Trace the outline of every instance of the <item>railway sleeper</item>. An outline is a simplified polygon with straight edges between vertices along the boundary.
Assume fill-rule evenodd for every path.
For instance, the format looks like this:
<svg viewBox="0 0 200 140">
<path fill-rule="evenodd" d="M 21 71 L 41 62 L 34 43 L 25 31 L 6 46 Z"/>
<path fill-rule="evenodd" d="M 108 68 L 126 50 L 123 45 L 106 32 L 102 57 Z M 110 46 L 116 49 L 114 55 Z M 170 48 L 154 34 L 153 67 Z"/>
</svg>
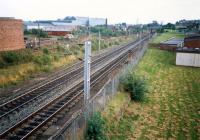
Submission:
<svg viewBox="0 0 200 140">
<path fill-rule="evenodd" d="M 42 131 L 46 131 L 49 127 L 45 125 L 41 128 Z"/>
<path fill-rule="evenodd" d="M 0 115 L 2 115 L 6 113 L 5 111 L 0 110 Z"/>
<path fill-rule="evenodd" d="M 40 123 L 44 121 L 44 118 L 43 118 L 39 117 L 41 118 L 36 118 L 34 121 L 38 123 Z"/>
<path fill-rule="evenodd" d="M 44 113 L 40 115 L 39 114 L 40 118 L 46 118 L 50 116 L 51 115 L 45 114 Z"/>
<path fill-rule="evenodd" d="M 10 140 L 20 140 L 22 137 L 15 135 L 16 136 L 11 136 L 6 139 Z"/>
<path fill-rule="evenodd" d="M 29 123 L 29 125 L 35 127 L 33 126 L 37 126 L 41 123 L 39 122 L 34 122 L 36 121 Z"/>
<path fill-rule="evenodd" d="M 44 112 L 46 112 L 46 114 L 51 115 L 56 111 L 52 111 L 48 110 Z"/>
<path fill-rule="evenodd" d="M 62 109 L 64 110 L 58 113 L 63 116 L 60 116 L 61 118 L 65 116 L 64 115 L 68 112 L 69 112 L 70 109 L 68 108 L 64 109 Z"/>
<path fill-rule="evenodd" d="M 49 109 L 49 111 L 56 112 L 57 110 L 57 109 L 53 107 L 54 108 Z"/>
<path fill-rule="evenodd" d="M 60 119 L 64 117 L 64 114 L 60 114 L 62 113 L 58 114 L 55 116 L 57 119 Z M 68 110 L 67 109 L 67 111 L 68 111 Z"/>
<path fill-rule="evenodd" d="M 63 106 L 65 103 L 66 102 L 60 102 L 57 104 Z"/>
<path fill-rule="evenodd" d="M 28 127 L 23 128 L 24 131 L 29 132 L 35 128 L 31 126 L 26 126 Z"/>
<path fill-rule="evenodd" d="M 9 108 L 13 106 L 12 102 L 10 103 L 5 105 L 6 108 Z"/>
<path fill-rule="evenodd" d="M 17 136 L 22 137 L 26 135 L 29 131 L 27 130 L 23 130 L 25 129 L 18 131 L 16 134 Z"/>
<path fill-rule="evenodd" d="M 49 126 L 53 124 L 53 123 L 54 122 L 50 121 L 48 122 L 47 123 L 48 127 Z"/>
<path fill-rule="evenodd" d="M 56 105 L 52 108 L 58 109 L 62 107 L 61 105 Z"/>
</svg>

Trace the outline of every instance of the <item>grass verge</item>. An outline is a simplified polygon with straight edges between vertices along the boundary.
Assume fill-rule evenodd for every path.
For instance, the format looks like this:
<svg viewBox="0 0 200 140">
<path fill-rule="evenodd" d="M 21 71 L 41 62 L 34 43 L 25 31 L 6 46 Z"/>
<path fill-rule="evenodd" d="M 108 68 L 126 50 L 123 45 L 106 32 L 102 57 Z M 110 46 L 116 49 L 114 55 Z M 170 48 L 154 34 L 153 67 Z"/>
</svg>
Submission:
<svg viewBox="0 0 200 140">
<path fill-rule="evenodd" d="M 149 90 L 148 99 L 147 101 L 141 103 L 137 102 L 131 102 L 128 107 L 124 108 L 123 118 L 116 121 L 108 122 L 107 126 L 108 125 L 112 128 L 111 131 L 113 135 L 109 135 L 109 139 L 136 139 L 140 140 L 163 139 L 175 139 L 182 140 L 186 139 L 197 140 L 200 138 L 200 83 L 200 68 L 185 67 L 175 66 L 175 53 L 154 49 L 149 49 L 142 60 L 139 64 L 135 71 L 135 73 L 148 79 Z"/>
</svg>

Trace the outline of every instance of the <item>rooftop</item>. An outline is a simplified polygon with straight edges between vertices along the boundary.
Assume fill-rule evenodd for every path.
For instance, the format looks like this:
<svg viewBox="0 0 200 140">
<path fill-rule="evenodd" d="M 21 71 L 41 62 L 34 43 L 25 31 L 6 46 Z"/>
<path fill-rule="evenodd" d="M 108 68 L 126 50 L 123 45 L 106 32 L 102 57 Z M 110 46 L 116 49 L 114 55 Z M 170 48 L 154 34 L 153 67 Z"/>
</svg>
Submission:
<svg viewBox="0 0 200 140">
<path fill-rule="evenodd" d="M 50 27 L 45 27 L 44 30 L 47 31 L 73 31 L 74 29 L 74 27 L 70 26 L 48 26 Z"/>
<path fill-rule="evenodd" d="M 183 39 L 172 38 L 168 40 L 161 43 L 161 44 L 170 45 L 176 45 L 180 44 L 184 42 L 184 39 Z"/>
<path fill-rule="evenodd" d="M 200 39 L 200 34 L 194 34 L 196 35 L 191 35 L 185 38 L 186 40 L 189 39 Z"/>
</svg>

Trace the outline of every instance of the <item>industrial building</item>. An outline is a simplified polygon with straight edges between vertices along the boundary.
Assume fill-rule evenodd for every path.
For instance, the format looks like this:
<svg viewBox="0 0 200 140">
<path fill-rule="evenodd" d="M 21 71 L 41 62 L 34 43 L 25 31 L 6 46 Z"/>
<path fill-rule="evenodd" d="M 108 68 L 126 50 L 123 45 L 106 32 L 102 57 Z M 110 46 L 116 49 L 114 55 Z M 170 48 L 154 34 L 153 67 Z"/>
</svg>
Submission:
<svg viewBox="0 0 200 140">
<path fill-rule="evenodd" d="M 184 44 L 186 44 L 184 46 L 188 48 L 200 48 L 200 34 L 198 35 L 192 35 L 188 37 L 187 36 L 184 40 Z"/>
<path fill-rule="evenodd" d="M 76 30 L 76 26 L 52 26 L 48 27 L 44 27 L 46 28 L 42 29 L 48 33 L 48 35 L 61 36 L 66 36 L 68 34 L 72 34 L 72 31 L 75 30 Z"/>
<path fill-rule="evenodd" d="M 78 26 L 87 26 L 88 23 L 91 26 L 102 25 L 106 25 L 107 23 L 107 19 L 101 18 L 97 18 L 81 17 L 66 17 L 65 19 L 53 20 L 45 20 L 30 22 L 31 21 L 27 22 L 24 22 L 24 29 L 27 30 L 36 29 L 40 29 L 44 30 L 45 28 L 56 27 L 56 28 L 60 26 L 61 26 L 61 29 L 64 25 L 65 27 Z"/>
<path fill-rule="evenodd" d="M 18 19 L 4 17 L 0 17 L 0 51 L 8 51 L 13 50 L 24 49 L 25 47 L 24 43 L 23 26 L 23 21 Z"/>
<path fill-rule="evenodd" d="M 196 67 L 200 67 L 200 35 L 194 35 L 192 36 L 186 37 L 184 40 L 184 46 L 183 48 L 179 48 L 177 49 L 176 58 L 176 65 L 189 66 Z"/>
<path fill-rule="evenodd" d="M 180 39 L 172 38 L 168 40 L 161 43 L 160 42 L 159 48 L 162 50 L 172 51 L 176 51 L 177 47 L 183 47 L 184 45 L 184 39 Z"/>
</svg>

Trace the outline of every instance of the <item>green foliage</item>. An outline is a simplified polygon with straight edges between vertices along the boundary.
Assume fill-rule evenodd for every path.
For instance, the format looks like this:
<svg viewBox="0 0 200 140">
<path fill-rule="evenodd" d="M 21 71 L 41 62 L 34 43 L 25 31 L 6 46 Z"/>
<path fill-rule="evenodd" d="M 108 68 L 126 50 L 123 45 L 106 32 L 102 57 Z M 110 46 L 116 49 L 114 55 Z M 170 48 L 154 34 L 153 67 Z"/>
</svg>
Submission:
<svg viewBox="0 0 200 140">
<path fill-rule="evenodd" d="M 37 64 L 42 65 L 47 65 L 51 64 L 51 57 L 48 55 L 41 55 L 43 56 L 38 56 L 34 58 L 34 62 Z"/>
<path fill-rule="evenodd" d="M 104 134 L 105 128 L 105 121 L 102 117 L 100 113 L 95 113 L 92 117 L 88 122 L 88 126 L 86 135 L 86 139 L 89 140 L 105 140 L 106 138 Z"/>
<path fill-rule="evenodd" d="M 1 52 L 0 55 L 0 68 L 2 68 L 7 66 L 19 64 L 32 61 L 33 57 L 32 52 L 29 50 L 19 50 L 21 51 L 17 51 Z"/>
<path fill-rule="evenodd" d="M 59 46 L 56 46 L 57 51 L 60 52 L 64 51 L 64 48 L 58 45 Z"/>
<path fill-rule="evenodd" d="M 13 52 L 6 52 L 2 54 L 2 57 L 4 61 L 8 64 L 18 63 L 20 58 L 19 59 L 19 55 L 17 53 Z"/>
<path fill-rule="evenodd" d="M 48 55 L 50 53 L 48 49 L 47 48 L 43 48 L 43 54 L 44 54 Z"/>
<path fill-rule="evenodd" d="M 127 33 L 121 30 L 113 29 L 106 28 L 105 26 L 94 26 L 96 27 L 91 27 L 90 30 L 92 33 L 96 33 L 97 34 L 100 30 L 101 36 L 110 37 L 114 36 L 114 37 L 123 35 L 127 35 L 125 34 Z"/>
<path fill-rule="evenodd" d="M 156 43 L 157 44 L 167 40 L 173 37 L 178 38 L 184 38 L 185 36 L 186 35 L 174 32 L 164 32 L 166 33 L 157 34 L 159 35 L 155 37 L 151 42 L 152 43 Z"/>
<path fill-rule="evenodd" d="M 24 33 L 26 35 L 34 35 L 38 37 L 47 38 L 48 37 L 48 33 L 43 31 L 44 30 L 38 29 L 34 29 L 30 30 L 25 30 Z"/>
<path fill-rule="evenodd" d="M 148 91 L 147 88 L 146 81 L 140 77 L 138 76 L 133 72 L 129 72 L 127 73 L 123 76 L 122 76 L 121 80 L 122 86 L 125 91 L 129 92 L 132 100 L 137 101 L 143 101 L 146 93 Z"/>
<path fill-rule="evenodd" d="M 53 55 L 53 57 L 54 61 L 58 61 L 60 58 L 61 57 L 57 54 Z"/>
</svg>

